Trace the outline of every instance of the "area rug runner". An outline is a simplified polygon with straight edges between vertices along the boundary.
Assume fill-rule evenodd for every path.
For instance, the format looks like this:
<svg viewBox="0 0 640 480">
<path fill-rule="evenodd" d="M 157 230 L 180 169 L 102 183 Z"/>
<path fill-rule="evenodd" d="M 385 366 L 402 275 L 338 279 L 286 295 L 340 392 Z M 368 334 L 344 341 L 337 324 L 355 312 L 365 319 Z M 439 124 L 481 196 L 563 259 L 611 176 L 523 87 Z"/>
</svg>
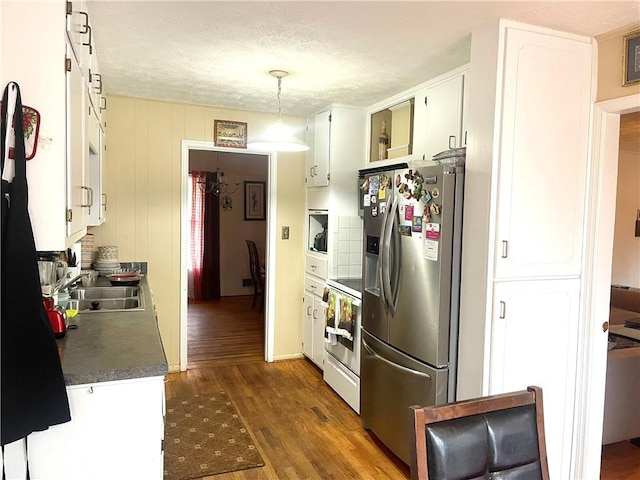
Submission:
<svg viewBox="0 0 640 480">
<path fill-rule="evenodd" d="M 191 480 L 223 473 L 263 466 L 264 462 L 257 449 L 251 436 L 229 398 L 224 392 L 213 394 L 198 394 L 167 400 L 167 409 L 165 422 L 164 463 L 164 480 Z"/>
</svg>

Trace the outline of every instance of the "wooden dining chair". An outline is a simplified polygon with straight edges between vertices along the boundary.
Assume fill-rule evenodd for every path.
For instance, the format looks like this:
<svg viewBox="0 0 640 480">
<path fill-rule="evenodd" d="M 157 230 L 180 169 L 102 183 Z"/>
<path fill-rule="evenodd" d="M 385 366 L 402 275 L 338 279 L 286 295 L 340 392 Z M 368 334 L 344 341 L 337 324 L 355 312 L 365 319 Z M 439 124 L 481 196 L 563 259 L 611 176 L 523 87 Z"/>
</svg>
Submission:
<svg viewBox="0 0 640 480">
<path fill-rule="evenodd" d="M 252 309 L 255 308 L 257 301 L 260 311 L 262 311 L 264 307 L 265 274 L 264 268 L 261 265 L 257 248 L 255 243 L 251 240 L 246 240 L 247 245 L 249 252 L 250 268 L 250 272 L 254 289 L 253 296 Z"/>
<path fill-rule="evenodd" d="M 431 407 L 411 406 L 410 413 L 413 418 L 411 462 L 411 477 L 415 480 L 456 480 L 474 478 L 488 478 L 549 479 L 544 428 L 544 419 L 541 387 L 529 386 L 527 390 L 467 400 Z"/>
</svg>

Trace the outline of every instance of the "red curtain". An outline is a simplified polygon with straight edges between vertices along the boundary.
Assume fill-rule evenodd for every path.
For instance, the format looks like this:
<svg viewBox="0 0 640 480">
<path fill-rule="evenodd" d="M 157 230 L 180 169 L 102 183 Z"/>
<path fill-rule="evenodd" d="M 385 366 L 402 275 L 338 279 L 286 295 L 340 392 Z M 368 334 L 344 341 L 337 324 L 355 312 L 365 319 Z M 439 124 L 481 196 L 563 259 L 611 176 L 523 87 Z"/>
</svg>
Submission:
<svg viewBox="0 0 640 480">
<path fill-rule="evenodd" d="M 211 172 L 189 172 L 191 206 L 190 229 L 189 288 L 189 298 L 196 300 L 205 300 L 220 299 L 220 259 L 219 255 L 220 247 L 219 202 L 219 197 L 211 191 L 207 193 L 203 192 L 201 185 L 211 185 L 216 179 L 216 174 Z"/>
<path fill-rule="evenodd" d="M 205 194 L 204 205 L 205 203 L 203 224 L 204 234 L 204 241 L 202 261 L 202 300 L 219 300 L 221 296 L 220 291 L 220 224 L 219 226 L 220 215 L 219 196 L 212 192 Z M 217 173 L 213 172 L 206 172 L 207 185 L 210 185 L 217 180 Z"/>
<path fill-rule="evenodd" d="M 193 279 L 193 289 L 192 298 L 197 300 L 202 299 L 202 269 L 203 265 L 204 233 L 205 195 L 199 187 L 198 182 L 205 180 L 205 173 L 199 172 L 191 172 L 189 175 L 190 195 L 191 199 L 190 203 L 191 207 L 190 230 L 189 270 Z"/>
</svg>

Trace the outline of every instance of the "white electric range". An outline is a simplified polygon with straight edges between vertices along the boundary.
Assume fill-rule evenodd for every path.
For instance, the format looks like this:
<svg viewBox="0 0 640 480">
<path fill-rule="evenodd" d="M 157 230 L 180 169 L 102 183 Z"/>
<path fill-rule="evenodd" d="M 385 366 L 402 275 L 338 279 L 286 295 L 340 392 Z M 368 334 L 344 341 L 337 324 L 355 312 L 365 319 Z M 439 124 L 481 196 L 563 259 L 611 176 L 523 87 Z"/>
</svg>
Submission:
<svg viewBox="0 0 640 480">
<path fill-rule="evenodd" d="M 327 355 L 324 365 L 323 377 L 325 381 L 356 413 L 360 413 L 360 335 L 361 313 L 361 291 L 362 283 L 361 279 L 347 278 L 349 279 L 333 279 L 327 280 L 327 284 L 331 291 L 335 292 L 338 299 L 336 307 L 337 312 L 341 312 L 343 299 L 351 301 L 353 328 L 353 344 L 346 343 L 325 341 L 325 348 Z"/>
</svg>

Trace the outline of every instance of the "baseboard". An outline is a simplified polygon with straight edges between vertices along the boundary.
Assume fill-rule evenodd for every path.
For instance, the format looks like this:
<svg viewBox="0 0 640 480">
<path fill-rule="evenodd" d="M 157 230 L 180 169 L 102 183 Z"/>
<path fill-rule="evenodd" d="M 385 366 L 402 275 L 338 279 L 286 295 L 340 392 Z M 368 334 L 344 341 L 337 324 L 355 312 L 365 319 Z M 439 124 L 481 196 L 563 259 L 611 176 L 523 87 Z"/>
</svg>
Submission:
<svg viewBox="0 0 640 480">
<path fill-rule="evenodd" d="M 301 359 L 305 358 L 303 354 L 301 353 L 293 353 L 295 354 L 290 354 L 274 356 L 274 362 L 279 361 L 292 360 L 297 359 Z"/>
</svg>

